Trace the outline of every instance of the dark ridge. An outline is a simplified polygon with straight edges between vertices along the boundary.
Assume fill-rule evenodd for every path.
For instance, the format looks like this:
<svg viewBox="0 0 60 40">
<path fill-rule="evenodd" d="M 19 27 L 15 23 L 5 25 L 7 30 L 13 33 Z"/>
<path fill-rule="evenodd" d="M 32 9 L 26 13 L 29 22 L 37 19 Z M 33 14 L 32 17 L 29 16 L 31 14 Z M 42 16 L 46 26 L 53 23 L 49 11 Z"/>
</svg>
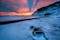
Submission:
<svg viewBox="0 0 60 40">
<path fill-rule="evenodd" d="M 33 36 L 34 36 L 38 34 L 43 34 L 45 39 L 48 40 L 48 39 L 45 35 L 45 34 L 42 29 L 38 27 L 37 29 L 36 27 L 35 29 L 33 25 L 32 28 L 34 28 L 33 30 L 32 32 Z"/>
<path fill-rule="evenodd" d="M 7 21 L 1 22 L 0 20 L 0 25 L 8 24 L 13 23 L 25 21 L 30 20 L 37 19 L 39 18 L 31 18 L 29 19 L 25 19 L 19 20 Z"/>
<path fill-rule="evenodd" d="M 44 16 L 48 16 L 52 14 L 51 13 L 48 13 L 44 14 Z"/>
<path fill-rule="evenodd" d="M 48 9 L 49 7 L 60 6 L 60 1 L 56 2 L 52 4 L 45 7 L 44 7 L 37 9 L 38 10 L 34 12 L 34 13 L 44 11 Z M 35 14 L 33 14 L 33 15 L 34 15 Z"/>
<path fill-rule="evenodd" d="M 34 28 L 32 34 L 34 35 L 38 34 L 42 34 L 44 32 L 39 28 Z"/>
<path fill-rule="evenodd" d="M 38 28 L 34 28 L 34 31 L 38 31 L 40 29 Z"/>
<path fill-rule="evenodd" d="M 29 28 L 32 29 L 36 27 L 32 26 Z"/>
<path fill-rule="evenodd" d="M 43 32 L 36 32 L 36 34 L 43 34 Z"/>
<path fill-rule="evenodd" d="M 40 8 L 36 11 L 42 11 L 46 10 L 50 7 L 52 7 L 56 5 L 57 4 L 59 4 L 60 7 L 60 1 L 59 1 L 57 2 L 56 2 L 52 4 L 45 7 Z"/>
</svg>

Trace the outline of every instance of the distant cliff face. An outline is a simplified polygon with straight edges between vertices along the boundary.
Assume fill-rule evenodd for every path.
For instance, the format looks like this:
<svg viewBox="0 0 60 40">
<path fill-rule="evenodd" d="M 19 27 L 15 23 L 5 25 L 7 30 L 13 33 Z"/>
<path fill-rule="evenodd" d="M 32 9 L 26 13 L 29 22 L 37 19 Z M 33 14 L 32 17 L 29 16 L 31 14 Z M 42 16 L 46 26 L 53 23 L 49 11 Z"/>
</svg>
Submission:
<svg viewBox="0 0 60 40">
<path fill-rule="evenodd" d="M 53 4 L 46 7 L 44 7 L 40 9 L 39 9 L 32 15 L 37 16 L 41 17 L 40 18 L 40 25 L 45 33 L 47 38 L 49 39 L 47 40 L 60 40 L 60 2 L 57 2 Z"/>
<path fill-rule="evenodd" d="M 60 13 L 59 9 L 60 11 L 60 1 L 55 3 L 54 3 L 45 7 L 43 7 L 39 9 L 36 9 L 38 10 L 34 12 L 33 16 L 40 16 L 44 17 L 49 16 L 47 17 L 52 16 L 59 14 Z"/>
</svg>

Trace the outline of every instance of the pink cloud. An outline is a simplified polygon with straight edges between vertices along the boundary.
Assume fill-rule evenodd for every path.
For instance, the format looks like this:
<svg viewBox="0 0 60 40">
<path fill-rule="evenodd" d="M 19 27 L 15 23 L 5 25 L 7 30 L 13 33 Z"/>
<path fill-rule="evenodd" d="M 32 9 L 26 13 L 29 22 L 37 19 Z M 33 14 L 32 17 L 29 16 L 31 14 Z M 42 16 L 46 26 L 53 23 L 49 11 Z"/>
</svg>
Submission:
<svg viewBox="0 0 60 40">
<path fill-rule="evenodd" d="M 19 16 L 20 15 L 21 16 L 24 13 L 24 15 L 27 15 L 27 14 L 32 15 L 33 12 L 36 11 L 39 8 L 43 7 L 43 6 L 46 6 L 51 4 L 57 1 L 56 0 L 41 0 L 37 3 L 37 5 L 35 5 L 36 4 L 36 0 L 33 0 L 32 8 L 31 8 L 31 12 L 30 12 L 28 5 L 31 5 L 27 3 L 28 1 L 27 0 L 6 0 L 5 2 L 2 3 L 12 3 L 12 4 L 14 3 L 17 4 L 18 6 L 15 5 L 11 5 L 11 7 L 16 8 L 16 12 L 13 12 L 11 13 L 11 12 L 9 12 L 7 13 L 7 12 L 0 12 L 0 17 L 1 15 L 18 15 Z M 18 13 L 15 13 L 18 12 Z M 17 14 L 20 13 L 20 14 Z M 9 7 L 9 6 L 8 6 Z M 31 13 L 31 14 L 30 13 Z"/>
</svg>

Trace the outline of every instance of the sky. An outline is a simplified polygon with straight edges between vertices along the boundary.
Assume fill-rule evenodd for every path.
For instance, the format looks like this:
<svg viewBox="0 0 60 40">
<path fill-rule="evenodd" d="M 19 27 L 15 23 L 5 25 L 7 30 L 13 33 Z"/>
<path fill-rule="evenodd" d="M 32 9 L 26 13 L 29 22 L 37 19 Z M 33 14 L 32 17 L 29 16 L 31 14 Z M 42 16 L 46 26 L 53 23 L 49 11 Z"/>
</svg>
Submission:
<svg viewBox="0 0 60 40">
<path fill-rule="evenodd" d="M 37 9 L 42 7 L 45 6 L 52 4 L 58 0 L 1 0 L 0 9 L 0 16 L 4 16 L 4 15 L 8 16 L 6 15 L 13 16 L 31 16 Z"/>
</svg>

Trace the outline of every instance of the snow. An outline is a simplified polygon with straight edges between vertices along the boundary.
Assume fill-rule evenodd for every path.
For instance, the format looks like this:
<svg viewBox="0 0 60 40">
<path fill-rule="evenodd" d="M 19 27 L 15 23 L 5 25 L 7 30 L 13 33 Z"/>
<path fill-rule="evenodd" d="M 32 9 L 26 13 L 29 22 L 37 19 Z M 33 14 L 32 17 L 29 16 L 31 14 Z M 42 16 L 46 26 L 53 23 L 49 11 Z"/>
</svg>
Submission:
<svg viewBox="0 0 60 40">
<path fill-rule="evenodd" d="M 59 6 L 54 6 L 53 8 L 56 9 L 54 10 L 51 7 L 48 7 L 51 8 L 51 10 L 49 9 L 46 11 L 45 9 L 43 12 L 42 12 L 43 14 L 42 14 L 43 16 L 41 16 L 41 18 L 38 19 L 34 19 L 34 20 L 26 20 L 26 21 L 22 21 L 22 22 L 10 23 L 10 24 L 0 25 L 0 40 L 40 40 L 41 37 L 41 40 L 45 40 L 45 37 L 48 38 L 48 40 L 59 40 L 60 39 L 60 14 L 59 13 L 60 13 L 60 7 Z M 31 28 L 31 26 L 34 26 L 35 28 L 41 28 L 43 30 L 44 34 L 43 35 L 42 36 L 41 35 L 38 38 L 37 35 L 35 36 L 32 33 L 34 29 L 30 29 Z M 49 13 L 52 13 L 51 15 L 48 16 L 44 16 L 45 13 L 49 12 Z M 34 16 L 36 16 L 39 15 L 37 11 L 37 15 Z M 6 16 L 9 19 L 8 16 Z M 12 17 L 12 20 L 14 17 Z M 45 37 L 43 35 L 45 34 Z M 19 17 L 17 19 L 19 19 Z M 3 18 L 5 20 L 5 18 Z M 54 7 L 57 7 L 57 8 Z M 55 10 L 56 10 L 56 11 Z M 57 10 L 58 10 L 58 11 Z M 40 13 L 40 12 L 39 12 Z"/>
</svg>

